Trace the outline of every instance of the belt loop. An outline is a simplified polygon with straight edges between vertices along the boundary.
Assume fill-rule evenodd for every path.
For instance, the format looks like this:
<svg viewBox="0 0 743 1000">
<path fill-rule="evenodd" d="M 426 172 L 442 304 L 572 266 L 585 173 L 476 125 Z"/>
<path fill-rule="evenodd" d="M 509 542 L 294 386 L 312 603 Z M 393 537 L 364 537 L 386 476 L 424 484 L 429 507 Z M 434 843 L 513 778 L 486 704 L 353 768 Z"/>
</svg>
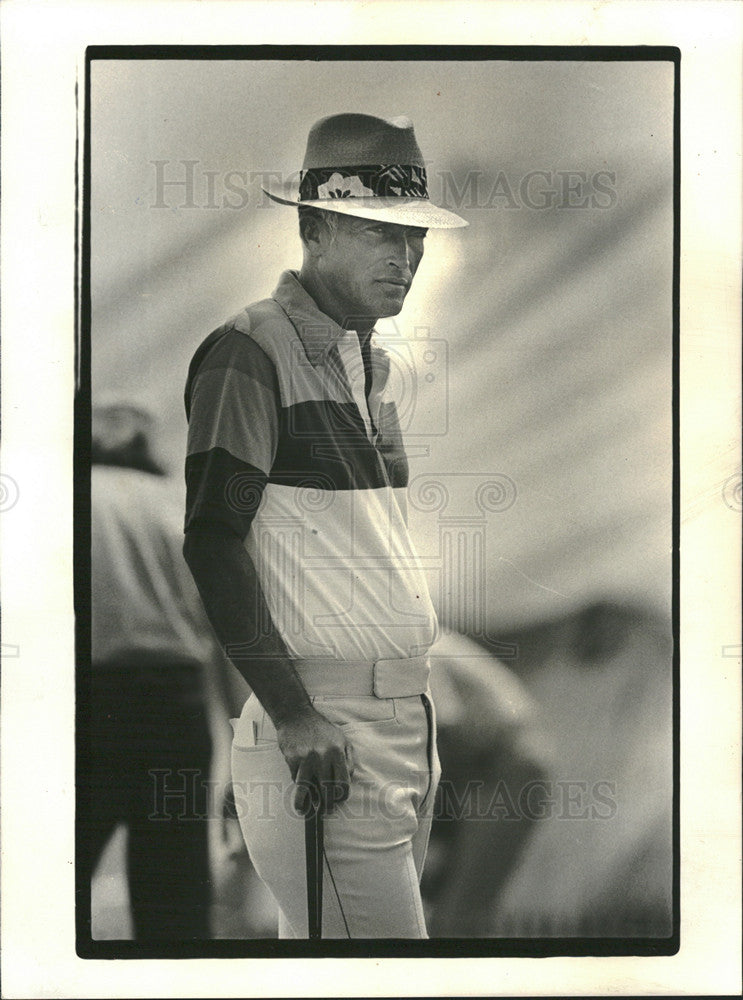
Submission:
<svg viewBox="0 0 743 1000">
<path fill-rule="evenodd" d="M 428 689 L 430 669 L 428 655 L 403 659 L 381 659 L 375 662 L 373 676 L 373 689 L 376 697 L 381 698 L 407 697 L 422 694 Z"/>
<path fill-rule="evenodd" d="M 416 657 L 359 661 L 326 660 L 322 658 L 294 661 L 295 668 L 310 697 L 315 696 L 375 696 L 383 699 L 419 695 L 427 690 L 429 678 L 429 658 L 425 655 Z"/>
</svg>

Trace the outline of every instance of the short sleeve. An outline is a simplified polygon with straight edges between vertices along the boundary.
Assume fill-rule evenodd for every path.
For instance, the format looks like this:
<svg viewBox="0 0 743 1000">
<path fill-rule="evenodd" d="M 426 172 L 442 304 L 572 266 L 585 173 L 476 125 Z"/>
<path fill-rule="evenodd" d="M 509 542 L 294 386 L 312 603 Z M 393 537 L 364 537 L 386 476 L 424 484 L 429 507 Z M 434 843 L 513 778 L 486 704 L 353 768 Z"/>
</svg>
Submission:
<svg viewBox="0 0 743 1000">
<path fill-rule="evenodd" d="M 195 526 L 222 524 L 244 539 L 259 506 L 277 450 L 280 406 L 278 383 L 274 365 L 260 346 L 247 335 L 233 329 L 223 334 L 194 358 L 186 391 L 186 405 L 189 421 L 186 467 L 186 531 Z"/>
</svg>

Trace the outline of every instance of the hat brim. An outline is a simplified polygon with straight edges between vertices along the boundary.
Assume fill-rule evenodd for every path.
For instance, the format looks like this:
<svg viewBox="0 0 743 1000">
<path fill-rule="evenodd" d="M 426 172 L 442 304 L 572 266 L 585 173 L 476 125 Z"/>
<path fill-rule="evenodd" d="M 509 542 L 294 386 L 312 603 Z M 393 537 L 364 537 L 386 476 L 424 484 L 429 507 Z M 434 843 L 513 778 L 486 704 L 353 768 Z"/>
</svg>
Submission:
<svg viewBox="0 0 743 1000">
<path fill-rule="evenodd" d="M 297 208 L 301 205 L 353 216 L 397 224 L 428 228 L 448 229 L 469 226 L 468 222 L 449 210 L 440 208 L 425 198 L 382 196 L 353 197 L 338 199 L 327 199 L 300 201 L 297 186 L 288 186 L 280 189 L 265 187 L 261 188 L 272 200 L 280 204 Z"/>
</svg>

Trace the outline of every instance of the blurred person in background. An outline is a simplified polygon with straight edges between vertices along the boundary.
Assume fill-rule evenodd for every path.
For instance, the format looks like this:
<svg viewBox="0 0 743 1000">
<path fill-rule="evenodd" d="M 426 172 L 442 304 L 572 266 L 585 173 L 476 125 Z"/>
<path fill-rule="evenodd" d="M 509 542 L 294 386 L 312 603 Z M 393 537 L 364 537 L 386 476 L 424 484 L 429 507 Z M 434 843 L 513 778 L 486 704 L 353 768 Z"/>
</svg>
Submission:
<svg viewBox="0 0 743 1000">
<path fill-rule="evenodd" d="M 564 614 L 552 614 L 506 633 L 518 654 L 509 664 L 540 709 L 544 731 L 553 749 L 548 782 L 533 799 L 534 832 L 507 882 L 493 900 L 489 923 L 491 937 L 667 937 L 672 930 L 672 807 L 673 803 L 672 636 L 670 621 L 650 605 L 616 599 L 596 599 Z"/>
<path fill-rule="evenodd" d="M 229 728 L 219 682 L 221 667 L 217 647 L 182 555 L 182 513 L 152 448 L 154 421 L 148 410 L 125 400 L 114 400 L 92 407 L 91 534 L 92 661 L 89 741 L 82 832 L 84 864 L 82 891 L 89 891 L 95 867 L 115 827 L 124 823 L 127 833 L 126 870 L 133 936 L 140 941 L 208 939 L 209 935 L 210 879 L 209 831 L 210 787 L 214 764 L 228 769 Z M 217 760 L 213 754 L 213 735 L 216 739 Z"/>
<path fill-rule="evenodd" d="M 672 931 L 672 669 L 670 623 L 653 609 L 616 600 L 597 600 L 567 614 L 550 616 L 502 633 L 515 654 L 504 663 L 478 643 L 454 632 L 443 636 L 431 649 L 431 686 L 437 705 L 442 778 L 431 838 L 431 856 L 422 888 L 432 937 L 667 937 Z"/>
<path fill-rule="evenodd" d="M 431 687 L 438 713 L 438 743 L 442 772 L 431 835 L 430 856 L 422 887 L 432 937 L 476 937 L 492 935 L 491 912 L 500 892 L 517 865 L 535 827 L 533 817 L 520 806 L 529 789 L 547 780 L 551 763 L 550 749 L 539 709 L 521 681 L 507 665 L 473 639 L 455 632 L 445 633 L 431 648 Z"/>
</svg>

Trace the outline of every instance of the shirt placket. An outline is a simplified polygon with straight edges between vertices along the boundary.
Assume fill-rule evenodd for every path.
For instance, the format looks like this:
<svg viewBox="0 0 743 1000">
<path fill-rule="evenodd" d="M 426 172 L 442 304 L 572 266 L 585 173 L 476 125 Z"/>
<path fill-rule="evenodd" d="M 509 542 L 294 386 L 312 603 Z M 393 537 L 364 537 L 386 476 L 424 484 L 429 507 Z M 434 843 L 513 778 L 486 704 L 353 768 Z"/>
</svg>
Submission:
<svg viewBox="0 0 743 1000">
<path fill-rule="evenodd" d="M 368 399 L 368 407 L 372 423 L 373 441 L 376 447 L 380 432 L 382 397 L 386 388 L 390 372 L 390 359 L 387 353 L 376 340 L 376 331 L 373 329 L 371 336 L 371 348 L 370 355 L 371 359 L 372 381 Z"/>
<path fill-rule="evenodd" d="M 348 330 L 336 341 L 338 363 L 340 367 L 339 374 L 348 391 L 351 399 L 355 404 L 363 423 L 368 440 L 373 443 L 373 434 L 371 420 L 365 390 L 365 379 L 364 366 L 357 334 L 352 330 Z"/>
</svg>

